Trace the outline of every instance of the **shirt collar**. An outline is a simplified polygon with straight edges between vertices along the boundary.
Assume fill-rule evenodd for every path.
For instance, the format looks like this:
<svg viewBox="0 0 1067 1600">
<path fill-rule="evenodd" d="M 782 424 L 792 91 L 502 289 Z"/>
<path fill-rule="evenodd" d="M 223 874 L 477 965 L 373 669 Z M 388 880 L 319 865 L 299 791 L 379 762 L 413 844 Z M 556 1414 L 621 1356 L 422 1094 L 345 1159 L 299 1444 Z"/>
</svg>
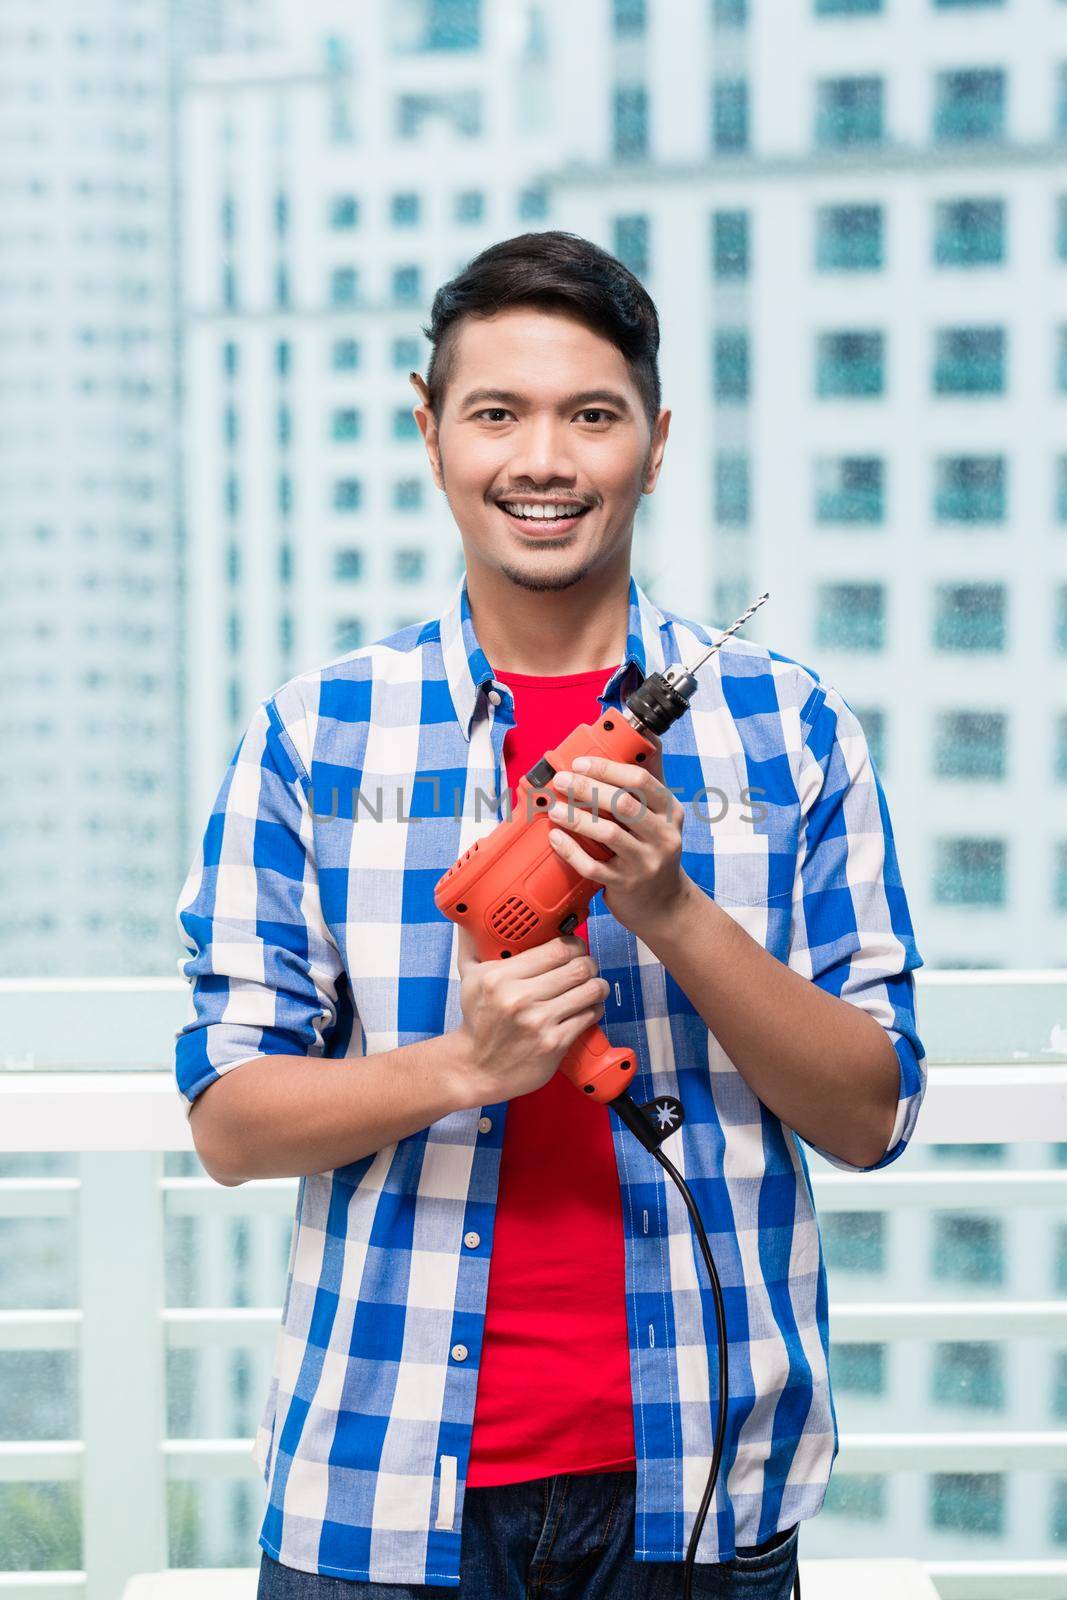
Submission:
<svg viewBox="0 0 1067 1600">
<path fill-rule="evenodd" d="M 440 634 L 445 671 L 457 717 L 465 738 L 470 739 L 472 723 L 479 700 L 495 682 L 493 669 L 479 643 L 474 629 L 467 587 L 467 573 L 465 568 L 456 583 L 451 604 L 440 618 Z M 605 700 L 622 681 L 627 670 L 635 668 L 635 688 L 648 675 L 666 670 L 662 632 L 668 625 L 664 613 L 656 606 L 631 574 L 628 601 L 628 630 L 624 657 L 602 692 Z M 510 696 L 506 683 L 496 684 L 502 696 Z"/>
</svg>

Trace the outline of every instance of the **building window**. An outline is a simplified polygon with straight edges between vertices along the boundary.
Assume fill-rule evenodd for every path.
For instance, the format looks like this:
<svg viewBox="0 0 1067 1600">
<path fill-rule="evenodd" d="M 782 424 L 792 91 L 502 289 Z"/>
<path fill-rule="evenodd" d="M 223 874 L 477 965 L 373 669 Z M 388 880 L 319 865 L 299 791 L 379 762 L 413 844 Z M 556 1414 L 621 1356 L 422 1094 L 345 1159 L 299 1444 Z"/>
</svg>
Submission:
<svg viewBox="0 0 1067 1600">
<path fill-rule="evenodd" d="M 715 211 L 712 215 L 712 268 L 715 279 L 719 280 L 748 278 L 750 268 L 750 232 L 749 213 L 745 210 Z"/>
<path fill-rule="evenodd" d="M 1002 68 L 946 71 L 938 73 L 936 78 L 933 135 L 936 142 L 977 142 L 1003 139 L 1005 130 L 1006 76 Z"/>
<path fill-rule="evenodd" d="M 940 202 L 935 206 L 934 261 L 939 266 L 965 267 L 1002 264 L 1005 258 L 1005 204 L 1001 199 L 988 200 L 960 200 Z"/>
<path fill-rule="evenodd" d="M 815 129 L 815 144 L 820 149 L 837 149 L 880 144 L 884 137 L 884 83 L 880 76 L 838 78 L 823 80 L 817 85 Z"/>
<path fill-rule="evenodd" d="M 840 457 L 818 459 L 815 464 L 815 522 L 821 525 L 857 524 L 878 525 L 883 522 L 885 509 L 885 483 L 884 462 L 879 457 Z"/>
<path fill-rule="evenodd" d="M 826 1266 L 831 1271 L 883 1273 L 886 1265 L 886 1216 L 879 1212 L 826 1212 L 820 1221 Z"/>
<path fill-rule="evenodd" d="M 291 583 L 293 576 L 293 549 L 291 544 L 286 540 L 280 544 L 278 554 L 278 567 L 280 581 L 284 584 Z"/>
<path fill-rule="evenodd" d="M 275 349 L 275 369 L 278 376 L 282 378 L 288 377 L 291 372 L 291 359 L 292 355 L 291 344 L 289 340 L 283 339 L 276 341 Z"/>
<path fill-rule="evenodd" d="M 346 441 L 357 440 L 361 437 L 362 427 L 361 412 L 356 408 L 344 408 L 334 410 L 331 422 L 331 438 L 336 441 Z"/>
<path fill-rule="evenodd" d="M 1056 353 L 1056 386 L 1061 393 L 1067 393 L 1067 327 L 1061 327 L 1057 330 Z"/>
<path fill-rule="evenodd" d="M 880 205 L 847 205 L 820 207 L 816 214 L 816 268 L 821 271 L 850 271 L 879 270 L 883 265 L 883 213 Z"/>
<path fill-rule="evenodd" d="M 996 327 L 970 327 L 938 330 L 935 336 L 933 386 L 935 394 L 1004 394 L 1006 380 L 1006 334 L 1004 329 Z"/>
<path fill-rule="evenodd" d="M 876 14 L 883 12 L 882 0 L 815 0 L 815 16 L 840 15 Z"/>
<path fill-rule="evenodd" d="M 424 578 L 425 558 L 423 550 L 407 548 L 394 551 L 394 575 L 397 581 L 407 583 L 420 581 Z"/>
<path fill-rule="evenodd" d="M 936 719 L 934 772 L 937 777 L 988 780 L 1003 780 L 1006 772 L 1007 717 L 1002 713 L 979 711 L 941 712 Z"/>
<path fill-rule="evenodd" d="M 1002 907 L 1005 902 L 1006 860 L 1006 841 L 992 838 L 957 838 L 937 840 L 933 889 L 934 903 L 949 906 Z M 949 1263 L 942 1272 L 938 1267 L 936 1275 L 948 1277 L 966 1277 L 966 1271 L 953 1265 L 959 1252 L 964 1250 L 963 1244 L 954 1244 L 950 1241 L 940 1246 L 937 1260 Z M 966 1281 L 993 1281 L 975 1275 Z M 938 1223 L 955 1220 L 946 1216 L 937 1218 Z M 960 1235 L 961 1239 L 970 1237 L 965 1227 Z M 969 1227 L 971 1219 L 962 1219 Z"/>
<path fill-rule="evenodd" d="M 423 486 L 421 480 L 413 478 L 397 480 L 393 486 L 393 501 L 394 509 L 401 510 L 421 509 L 423 498 Z"/>
<path fill-rule="evenodd" d="M 750 506 L 750 476 L 748 455 L 738 452 L 720 452 L 715 458 L 715 518 L 720 525 L 734 527 L 745 527 L 749 524 Z"/>
<path fill-rule="evenodd" d="M 934 1528 L 950 1529 L 970 1534 L 1002 1535 L 1004 1528 L 1004 1490 L 1003 1475 L 996 1473 L 934 1473 L 931 1478 L 930 1525 Z"/>
<path fill-rule="evenodd" d="M 747 81 L 742 79 L 721 79 L 712 85 L 712 150 L 718 154 L 736 154 L 746 152 L 749 147 L 749 93 Z"/>
<path fill-rule="evenodd" d="M 649 273 L 650 263 L 649 236 L 650 232 L 649 218 L 645 215 L 616 216 L 613 224 L 614 254 L 636 277 L 643 278 Z"/>
<path fill-rule="evenodd" d="M 1058 654 L 1067 654 L 1067 585 L 1061 583 L 1054 592 L 1054 648 Z"/>
<path fill-rule="evenodd" d="M 451 131 L 463 137 L 476 138 L 482 131 L 481 96 L 477 88 L 436 94 L 403 94 L 399 96 L 396 105 L 395 125 L 398 138 L 408 140 L 419 138 L 425 130 L 423 125 L 443 122 L 449 125 Z"/>
<path fill-rule="evenodd" d="M 351 512 L 359 509 L 362 502 L 362 485 L 359 479 L 346 478 L 336 481 L 334 485 L 333 502 L 335 510 L 345 512 Z"/>
<path fill-rule="evenodd" d="M 1055 781 L 1059 783 L 1067 783 L 1067 713 L 1060 713 L 1054 725 L 1053 774 Z"/>
<path fill-rule="evenodd" d="M 645 0 L 613 0 L 613 27 L 617 37 L 638 37 L 644 35 L 647 25 Z"/>
<path fill-rule="evenodd" d="M 826 1513 L 872 1523 L 885 1521 L 887 1513 L 884 1477 L 874 1474 L 854 1474 L 847 1477 L 836 1475 L 832 1477 L 825 1492 L 823 1508 Z"/>
<path fill-rule="evenodd" d="M 358 273 L 355 267 L 340 267 L 333 269 L 330 279 L 330 301 L 333 306 L 344 306 L 356 304 L 358 298 Z"/>
<path fill-rule="evenodd" d="M 335 649 L 342 652 L 347 652 L 361 647 L 363 642 L 364 630 L 362 619 L 355 617 L 344 617 L 337 620 L 335 628 Z"/>
<path fill-rule="evenodd" d="M 287 516 L 292 514 L 293 504 L 292 479 L 288 473 L 282 473 L 278 475 L 277 486 L 277 498 L 280 515 Z"/>
<path fill-rule="evenodd" d="M 1067 261 L 1067 195 L 1057 197 L 1056 201 L 1055 218 L 1055 240 L 1054 245 L 1055 253 L 1060 261 Z"/>
<path fill-rule="evenodd" d="M 238 414 L 236 408 L 231 404 L 227 404 L 224 410 L 224 436 L 226 444 L 232 447 L 238 442 L 239 432 Z"/>
<path fill-rule="evenodd" d="M 712 25 L 717 28 L 738 28 L 746 25 L 748 18 L 747 0 L 711 0 Z"/>
<path fill-rule="evenodd" d="M 859 721 L 866 740 L 871 761 L 882 774 L 886 772 L 886 714 L 881 708 L 853 707 Z"/>
<path fill-rule="evenodd" d="M 937 1343 L 934 1350 L 931 1397 L 934 1403 L 980 1409 L 1003 1409 L 1005 1402 L 1005 1391 L 1002 1350 L 993 1344 L 970 1342 Z"/>
<path fill-rule="evenodd" d="M 224 484 L 224 503 L 227 516 L 232 519 L 238 515 L 240 507 L 240 497 L 239 482 L 235 473 L 226 473 Z"/>
<path fill-rule="evenodd" d="M 978 583 L 974 584 L 938 584 L 935 591 L 935 610 L 933 642 L 935 648 L 948 651 L 1004 651 L 1006 643 L 1007 590 L 1003 583 Z"/>
<path fill-rule="evenodd" d="M 392 350 L 392 365 L 395 370 L 406 372 L 417 370 L 422 352 L 421 342 L 417 338 L 405 336 L 393 339 Z"/>
<path fill-rule="evenodd" d="M 1054 506 L 1054 517 L 1058 522 L 1067 524 L 1067 455 L 1060 455 L 1055 463 Z"/>
<path fill-rule="evenodd" d="M 407 265 L 393 269 L 392 277 L 392 290 L 394 302 L 404 304 L 417 303 L 421 298 L 421 271 L 418 265 Z"/>
<path fill-rule="evenodd" d="M 224 342 L 222 349 L 223 369 L 227 378 L 232 378 L 237 375 L 239 358 L 237 345 L 232 339 Z"/>
<path fill-rule="evenodd" d="M 458 225 L 469 225 L 483 222 L 485 218 L 485 193 L 480 190 L 467 190 L 455 195 L 454 218 Z"/>
<path fill-rule="evenodd" d="M 362 549 L 354 547 L 347 547 L 334 550 L 334 578 L 343 581 L 357 581 L 362 578 L 364 569 Z"/>
<path fill-rule="evenodd" d="M 330 363 L 335 372 L 355 372 L 359 365 L 360 358 L 359 339 L 335 339 L 330 354 Z"/>
<path fill-rule="evenodd" d="M 332 197 L 329 210 L 329 224 L 332 230 L 350 230 L 359 226 L 360 204 L 356 196 L 349 194 L 339 194 Z"/>
<path fill-rule="evenodd" d="M 819 647 L 864 651 L 879 651 L 885 648 L 886 622 L 885 586 L 877 583 L 821 583 L 817 587 L 816 640 Z"/>
<path fill-rule="evenodd" d="M 421 438 L 421 434 L 416 420 L 411 410 L 406 407 L 399 407 L 394 409 L 392 434 L 394 439 L 402 441 L 409 441 Z"/>
<path fill-rule="evenodd" d="M 1006 518 L 1007 464 L 1003 455 L 943 457 L 937 460 L 934 513 L 938 523 L 1002 523 Z"/>
<path fill-rule="evenodd" d="M 885 1391 L 886 1346 L 882 1344 L 853 1343 L 836 1344 L 831 1345 L 830 1369 L 832 1386 L 835 1391 L 871 1396 L 881 1396 Z"/>
<path fill-rule="evenodd" d="M 620 85 L 615 88 L 613 102 L 613 157 L 619 161 L 643 160 L 648 158 L 648 93 L 643 85 Z"/>
<path fill-rule="evenodd" d="M 393 226 L 413 226 L 419 224 L 421 207 L 420 198 L 416 192 L 393 194 L 391 202 L 391 221 Z"/>
<path fill-rule="evenodd" d="M 290 281 L 288 268 L 283 264 L 279 264 L 275 271 L 275 301 L 278 309 L 289 309 L 291 301 Z"/>
<path fill-rule="evenodd" d="M 544 220 L 548 214 L 548 197 L 547 190 L 542 186 L 524 188 L 520 193 L 518 207 L 518 213 L 521 220 Z"/>
<path fill-rule="evenodd" d="M 1052 900 L 1053 909 L 1057 911 L 1067 911 L 1067 841 L 1059 841 L 1054 848 Z"/>
<path fill-rule="evenodd" d="M 884 335 L 875 331 L 848 331 L 818 334 L 816 344 L 816 393 L 819 398 L 878 396 L 884 393 Z"/>
<path fill-rule="evenodd" d="M 749 341 L 746 329 L 717 329 L 714 338 L 713 356 L 714 378 L 714 399 L 719 402 L 746 401 L 749 397 Z"/>
</svg>

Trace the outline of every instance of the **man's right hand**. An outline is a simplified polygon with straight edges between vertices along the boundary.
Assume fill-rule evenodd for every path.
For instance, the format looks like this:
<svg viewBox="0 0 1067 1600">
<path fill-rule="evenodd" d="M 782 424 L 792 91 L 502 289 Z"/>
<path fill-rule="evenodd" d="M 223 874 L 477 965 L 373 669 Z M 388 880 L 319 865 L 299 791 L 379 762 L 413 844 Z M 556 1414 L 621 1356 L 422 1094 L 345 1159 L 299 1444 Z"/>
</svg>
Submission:
<svg viewBox="0 0 1067 1600">
<path fill-rule="evenodd" d="M 471 1104 L 493 1104 L 535 1091 L 550 1079 L 575 1039 L 603 1015 L 603 1000 L 609 990 L 583 940 L 573 935 L 556 937 L 534 949 L 523 951 L 508 959 L 478 960 L 468 930 L 458 927 L 457 958 L 461 983 L 459 1002 L 464 1021 L 456 1031 L 464 1042 L 461 1070 L 471 1089 Z"/>
</svg>

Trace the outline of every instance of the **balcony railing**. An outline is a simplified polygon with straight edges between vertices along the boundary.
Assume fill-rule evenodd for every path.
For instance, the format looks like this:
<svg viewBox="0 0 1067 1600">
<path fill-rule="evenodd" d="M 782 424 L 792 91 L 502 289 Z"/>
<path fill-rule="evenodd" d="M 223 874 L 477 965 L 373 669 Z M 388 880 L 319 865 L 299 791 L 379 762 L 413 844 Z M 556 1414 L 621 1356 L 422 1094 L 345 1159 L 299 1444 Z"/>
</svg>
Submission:
<svg viewBox="0 0 1067 1600">
<path fill-rule="evenodd" d="M 79 1373 L 79 1436 L 62 1439 L 0 1442 L 0 1485 L 58 1483 L 80 1487 L 81 1565 L 73 1571 L 12 1572 L 0 1562 L 0 1597 L 118 1599 L 129 1574 L 168 1566 L 168 1486 L 244 1481 L 260 1495 L 248 1437 L 167 1437 L 166 1383 L 168 1352 L 252 1349 L 268 1360 L 279 1327 L 279 1305 L 204 1306 L 167 1304 L 165 1230 L 175 1219 L 291 1217 L 297 1180 L 269 1180 L 224 1189 L 204 1177 L 167 1174 L 164 1153 L 192 1150 L 189 1128 L 168 1071 L 172 1034 L 188 1017 L 184 981 L 0 982 L 0 1152 L 78 1152 L 76 1176 L 0 1178 L 0 1229 L 12 1219 L 67 1218 L 75 1236 L 80 1283 L 76 1304 L 56 1309 L 0 1309 L 0 1351 L 71 1352 Z M 930 1086 L 913 1147 L 1067 1143 L 1067 971 L 918 973 L 920 1025 L 930 1058 Z M 879 1212 L 907 1218 L 919 1212 L 962 1209 L 1010 1216 L 1022 1208 L 1059 1208 L 1067 1201 L 1067 1168 L 913 1170 L 912 1151 L 882 1172 L 852 1175 L 809 1156 L 819 1214 Z M 834 1479 L 860 1474 L 1053 1472 L 1067 1465 L 1067 1426 L 914 1427 L 904 1415 L 892 1430 L 843 1429 Z M 1052 1295 L 1021 1298 L 966 1291 L 949 1299 L 831 1299 L 834 1342 L 894 1344 L 898 1341 L 1067 1339 L 1067 1302 Z M 1042 1600 L 1067 1593 L 1067 1556 L 1037 1559 L 1029 1540 L 1006 1559 L 930 1559 L 924 1564 L 945 1600 Z M 259 1561 L 253 1532 L 245 1565 Z"/>
</svg>

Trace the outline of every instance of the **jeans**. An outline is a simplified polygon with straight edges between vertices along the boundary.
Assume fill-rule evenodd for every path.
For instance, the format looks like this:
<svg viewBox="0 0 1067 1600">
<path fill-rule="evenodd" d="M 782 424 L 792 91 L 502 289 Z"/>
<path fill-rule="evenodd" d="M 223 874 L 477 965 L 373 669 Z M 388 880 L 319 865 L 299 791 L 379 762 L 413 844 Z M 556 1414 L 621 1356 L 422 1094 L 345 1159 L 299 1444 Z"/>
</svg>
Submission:
<svg viewBox="0 0 1067 1600">
<path fill-rule="evenodd" d="M 281 1565 L 263 1552 L 256 1600 L 441 1600 L 456 1594 L 463 1600 L 681 1600 L 684 1566 L 682 1562 L 640 1562 L 634 1559 L 635 1470 L 563 1475 L 496 1487 L 468 1488 L 463 1501 L 460 1587 L 371 1583 L 308 1574 Z M 798 1524 L 724 1563 L 693 1565 L 692 1600 L 791 1600 L 798 1559 Z"/>
</svg>

